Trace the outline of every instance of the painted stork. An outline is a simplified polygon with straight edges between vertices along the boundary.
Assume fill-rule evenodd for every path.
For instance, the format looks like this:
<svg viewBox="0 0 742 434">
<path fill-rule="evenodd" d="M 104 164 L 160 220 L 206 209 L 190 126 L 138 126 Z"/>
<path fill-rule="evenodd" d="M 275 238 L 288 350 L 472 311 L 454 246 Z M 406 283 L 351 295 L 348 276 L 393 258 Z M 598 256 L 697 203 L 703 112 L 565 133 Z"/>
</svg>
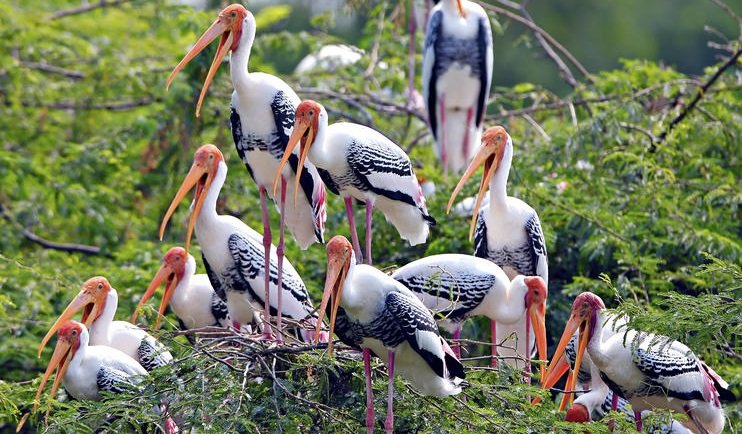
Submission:
<svg viewBox="0 0 742 434">
<path fill-rule="evenodd" d="M 278 296 L 277 263 L 273 255 L 269 267 L 270 296 L 267 301 L 263 296 L 267 292 L 263 289 L 265 269 L 261 266 L 264 256 L 260 234 L 235 217 L 217 214 L 216 207 L 217 198 L 227 176 L 227 166 L 219 149 L 213 145 L 203 145 L 195 153 L 194 162 L 169 207 L 160 226 L 160 239 L 166 226 L 176 208 L 189 191 L 196 187 L 186 237 L 188 244 L 194 230 L 202 250 L 204 263 L 213 286 L 224 288 L 229 312 L 233 319 L 242 324 L 248 324 L 252 321 L 253 309 L 263 309 L 298 321 L 306 319 L 313 325 L 315 315 L 304 283 L 290 262 L 286 261 L 281 286 L 282 297 Z M 279 311 L 276 305 L 281 298 L 284 302 Z M 302 339 L 309 340 L 311 336 L 302 334 Z"/>
<path fill-rule="evenodd" d="M 283 157 L 294 120 L 294 111 L 300 100 L 294 91 L 281 79 L 272 75 L 256 72 L 248 73 L 248 62 L 256 31 L 256 22 L 253 14 L 242 5 L 232 4 L 221 11 L 215 21 L 172 71 L 167 81 L 167 87 L 180 70 L 215 38 L 221 37 L 215 57 L 206 77 L 196 108 L 197 116 L 209 85 L 227 52 L 231 50 L 230 73 L 234 89 L 231 104 L 231 129 L 237 151 L 259 188 L 263 221 L 263 234 L 264 268 L 268 271 L 271 254 L 278 254 L 278 282 L 281 287 L 283 276 L 284 246 L 284 225 L 288 228 L 301 248 L 305 249 L 314 242 L 324 243 L 323 233 L 326 216 L 324 187 L 316 170 L 310 161 L 299 164 L 296 154 L 287 156 L 290 165 L 282 171 L 280 197 L 266 190 L 278 168 L 279 161 Z M 266 202 L 267 194 L 279 205 L 280 219 L 279 243 L 277 249 L 271 248 L 272 236 Z M 264 320 L 264 333 L 266 338 L 271 338 L 269 303 L 265 303 Z M 269 286 L 269 273 L 265 272 L 264 299 L 270 301 Z M 281 328 L 282 299 L 279 291 L 277 327 Z M 297 189 L 293 194 L 296 199 L 286 204 L 285 197 L 292 194 L 293 187 Z"/>
<path fill-rule="evenodd" d="M 606 316 L 604 312 L 605 306 L 601 298 L 589 292 L 584 292 L 575 299 L 570 317 L 547 372 L 548 377 L 556 361 L 560 358 L 573 334 L 579 329 L 579 333 L 575 365 L 580 366 L 585 350 L 589 354 L 601 377 L 612 390 L 630 403 L 634 411 L 638 430 L 641 431 L 641 411 L 663 408 L 687 414 L 688 418 L 684 425 L 694 433 L 721 433 L 725 423 L 725 416 L 721 404 L 721 400 L 734 398 L 726 382 L 707 366 L 685 345 L 666 337 L 630 329 L 604 339 L 603 332 Z M 575 385 L 574 371 L 568 379 L 566 389 L 571 391 Z"/>
<path fill-rule="evenodd" d="M 548 292 L 546 285 L 540 277 L 530 277 L 518 276 L 511 282 L 500 267 L 486 259 L 460 254 L 443 254 L 431 256 L 414 261 L 395 271 L 392 277 L 414 292 L 428 308 L 437 313 L 438 323 L 454 335 L 454 339 L 459 339 L 463 322 L 472 316 L 485 315 L 491 320 L 492 364 L 496 363 L 495 357 L 499 351 L 509 365 L 524 368 L 530 373 L 530 356 L 537 348 L 540 360 L 546 360 L 547 355 L 546 346 L 545 311 Z M 513 342 L 498 350 L 496 344 L 513 336 Z M 526 359 L 525 367 L 520 360 Z M 543 382 L 543 368 L 542 364 L 541 377 Z"/>
<path fill-rule="evenodd" d="M 50 396 L 53 399 L 61 383 L 69 395 L 78 400 L 101 400 L 101 392 L 123 392 L 123 387 L 137 384 L 142 376 L 148 375 L 147 370 L 135 360 L 117 349 L 103 345 L 90 345 L 90 335 L 84 324 L 71 320 L 67 320 L 59 325 L 57 332 L 58 340 L 51 359 L 40 384 L 35 397 L 34 412 L 38 409 L 39 399 L 51 375 L 56 372 Z M 176 433 L 178 429 L 174 422 L 168 417 L 165 422 L 165 432 Z M 23 422 L 18 427 L 19 432 Z"/>
<path fill-rule="evenodd" d="M 171 362 L 173 358 L 169 351 L 159 342 L 145 331 L 126 321 L 113 321 L 117 309 L 118 301 L 117 291 L 110 284 L 105 277 L 97 276 L 87 280 L 78 294 L 66 308 L 44 337 L 38 349 L 39 357 L 45 345 L 58 329 L 82 309 L 83 313 L 81 320 L 89 330 L 91 345 L 103 345 L 117 349 L 133 359 L 140 364 L 148 371 Z"/>
<path fill-rule="evenodd" d="M 538 275 L 548 284 L 548 271 L 546 246 L 539 218 L 534 209 L 521 200 L 507 195 L 506 186 L 513 155 L 512 139 L 502 126 L 496 126 L 487 129 L 482 136 L 482 145 L 451 195 L 447 208 L 448 213 L 455 198 L 466 182 L 474 173 L 480 165 L 484 165 L 484 172 L 474 209 L 480 211 L 473 213 L 470 230 L 470 239 L 474 231 L 475 256 L 488 259 L 500 266 L 511 279 L 520 274 L 528 276 Z M 490 199 L 488 207 L 480 207 L 488 186 Z"/>
<path fill-rule="evenodd" d="M 473 155 L 482 135 L 482 129 L 492 77 L 493 65 L 492 33 L 488 16 L 481 6 L 469 0 L 442 0 L 431 10 L 427 26 L 424 46 L 422 75 L 424 100 L 427 110 L 430 128 L 437 144 L 436 148 L 445 172 L 449 170 L 457 172 L 464 168 Z"/>
<path fill-rule="evenodd" d="M 299 173 L 301 173 L 301 165 L 308 157 L 317 168 L 327 187 L 334 193 L 344 197 L 356 258 L 362 257 L 354 220 L 352 206 L 353 198 L 366 203 L 366 235 L 365 256 L 367 265 L 371 263 L 371 223 L 372 207 L 377 207 L 396 228 L 401 237 L 413 245 L 425 242 L 429 233 L 429 226 L 435 225 L 435 221 L 428 213 L 425 199 L 409 158 L 399 146 L 377 131 L 359 124 L 340 122 L 328 126 L 328 116 L 323 106 L 315 101 L 305 100 L 297 107 L 293 131 L 289 139 L 284 157 L 279 166 L 279 171 L 283 168 L 294 149 L 301 143 L 299 154 Z M 280 171 L 274 175 L 273 191 L 277 189 Z"/>
<path fill-rule="evenodd" d="M 161 285 L 165 284 L 164 294 L 161 301 L 154 330 L 158 330 L 166 307 L 170 304 L 179 322 L 181 329 L 186 330 L 210 326 L 227 327 L 231 325 L 231 321 L 226 302 L 221 298 L 226 294 L 218 294 L 212 286 L 206 274 L 195 274 L 196 268 L 196 260 L 181 247 L 173 247 L 164 255 L 161 267 L 146 290 L 132 316 L 130 321 L 134 323 L 140 309 Z"/>
<path fill-rule="evenodd" d="M 335 236 L 327 245 L 328 262 L 326 279 L 320 314 L 320 320 L 326 309 L 330 307 L 330 336 L 336 330 L 341 339 L 363 350 L 367 389 L 367 407 L 366 428 L 369 433 L 373 432 L 374 421 L 373 408 L 373 394 L 371 386 L 370 356 L 372 352 L 383 360 L 388 369 L 388 411 L 384 426 L 387 433 L 393 430 L 393 377 L 395 372 L 400 374 L 423 394 L 441 397 L 453 395 L 460 392 L 458 384 L 465 376 L 463 367 L 439 333 L 431 313 L 411 291 L 386 274 L 366 264 L 356 264 L 352 244 L 343 236 Z M 327 350 L 332 351 L 332 340 Z M 332 306 L 327 305 L 332 298 Z M 319 331 L 320 322 L 316 325 Z"/>
</svg>

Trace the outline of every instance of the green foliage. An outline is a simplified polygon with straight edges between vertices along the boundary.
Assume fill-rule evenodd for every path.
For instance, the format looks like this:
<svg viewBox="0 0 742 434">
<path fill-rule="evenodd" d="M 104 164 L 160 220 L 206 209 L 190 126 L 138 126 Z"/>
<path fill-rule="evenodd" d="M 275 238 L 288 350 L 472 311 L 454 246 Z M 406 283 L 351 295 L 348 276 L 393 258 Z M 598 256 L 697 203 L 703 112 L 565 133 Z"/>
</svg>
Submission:
<svg viewBox="0 0 742 434">
<path fill-rule="evenodd" d="M 206 98 L 201 119 L 194 116 L 195 103 L 214 52 L 213 47 L 197 57 L 165 92 L 166 75 L 214 18 L 215 12 L 157 2 L 136 1 L 52 20 L 53 12 L 78 5 L 57 0 L 0 6 L 0 177 L 0 332 L 7 338 L 0 340 L 0 430 L 12 430 L 22 413 L 29 410 L 51 348 L 36 357 L 36 348 L 49 326 L 89 276 L 106 275 L 120 294 L 118 319 L 128 318 L 168 247 L 183 242 L 186 206 L 181 206 L 162 243 L 156 240 L 158 224 L 198 145 L 215 142 L 224 152 L 230 175 L 220 197 L 220 212 L 237 215 L 253 228 L 262 228 L 256 189 L 232 147 L 228 121 L 229 69 L 222 66 Z M 540 213 L 549 252 L 550 280 L 548 327 L 553 338 L 561 332 L 574 295 L 586 289 L 600 294 L 609 306 L 632 315 L 632 325 L 684 341 L 730 383 L 739 397 L 742 377 L 740 332 L 742 272 L 739 179 L 742 99 L 737 78 L 728 72 L 705 94 L 699 106 L 662 141 L 658 139 L 711 73 L 697 79 L 647 60 L 624 60 L 622 68 L 595 74 L 593 84 L 582 84 L 568 97 L 575 105 L 531 112 L 529 120 L 506 112 L 563 101 L 552 92 L 529 82 L 509 88 L 496 86 L 486 125 L 502 123 L 514 137 L 515 157 L 507 191 L 531 204 Z M 89 432 L 97 426 L 122 432 L 150 431 L 163 420 L 153 411 L 169 395 L 168 412 L 199 432 L 358 432 L 364 421 L 365 399 L 362 365 L 355 353 L 340 350 L 333 361 L 321 350 L 275 353 L 244 337 L 208 341 L 195 348 L 170 331 L 159 334 L 175 353 L 178 362 L 145 380 L 136 390 L 95 402 L 72 401 L 61 395 L 58 404 L 42 399 L 41 411 L 30 418 L 26 429 L 47 427 L 50 432 Z M 468 220 L 443 213 L 456 179 L 440 174 L 424 122 L 404 111 L 408 39 L 392 4 L 363 4 L 368 17 L 358 44 L 366 53 L 357 64 L 285 78 L 302 96 L 323 102 L 333 120 L 344 118 L 371 124 L 408 150 L 420 175 L 437 183 L 437 193 L 427 200 L 431 214 L 439 221 L 426 245 L 410 247 L 375 213 L 374 260 L 379 267 L 392 268 L 426 255 L 448 252 L 471 253 Z M 546 396 L 535 387 L 522 385 L 518 373 L 507 369 L 492 371 L 471 360 L 463 398 L 423 398 L 398 378 L 395 382 L 395 425 L 400 432 L 582 432 L 585 428 L 563 423 L 551 403 L 531 407 L 529 397 Z M 254 71 L 288 71 L 307 52 L 344 40 L 328 33 L 336 16 L 326 15 L 298 34 L 283 27 L 297 13 L 284 5 L 257 11 L 259 31 L 249 68 Z M 290 240 L 286 252 L 317 301 L 324 281 L 325 249 L 316 245 L 303 252 Z M 88 256 L 43 248 L 23 235 L 23 228 L 52 241 L 100 246 L 102 254 Z M 341 199 L 329 196 L 326 237 L 349 233 Z M 378 427 L 386 415 L 386 374 L 378 361 L 374 365 L 374 393 Z M 490 335 L 485 321 L 467 323 L 466 337 L 486 341 Z M 731 430 L 740 427 L 740 405 L 728 406 Z M 604 423 L 587 426 L 591 432 L 608 432 Z M 470 357 L 489 350 L 470 344 Z M 630 423 L 616 416 L 618 426 L 630 433 Z M 143 324 L 154 319 L 153 308 L 147 308 Z M 478 185 L 471 181 L 463 193 L 472 195 Z M 505 32 L 513 24 L 497 17 Z M 50 404 L 53 410 L 45 422 L 43 412 Z M 380 63 L 370 58 L 375 45 Z"/>
</svg>

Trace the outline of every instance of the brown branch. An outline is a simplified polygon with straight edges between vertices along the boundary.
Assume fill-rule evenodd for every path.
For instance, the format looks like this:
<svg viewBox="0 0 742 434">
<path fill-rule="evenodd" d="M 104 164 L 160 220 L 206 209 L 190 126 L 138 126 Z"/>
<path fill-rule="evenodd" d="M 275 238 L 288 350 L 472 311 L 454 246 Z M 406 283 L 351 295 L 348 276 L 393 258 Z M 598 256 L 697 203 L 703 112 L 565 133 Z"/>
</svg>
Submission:
<svg viewBox="0 0 742 434">
<path fill-rule="evenodd" d="M 40 70 L 40 71 L 54 73 L 63 75 L 68 78 L 75 80 L 77 80 L 85 78 L 85 73 L 78 71 L 63 68 L 45 63 L 41 62 L 31 62 L 21 61 L 20 63 L 23 67 Z"/>
<path fill-rule="evenodd" d="M 29 230 L 21 226 L 8 211 L 6 207 L 0 202 L 0 214 L 10 223 L 17 226 L 23 236 L 30 241 L 38 244 L 47 249 L 57 250 L 74 253 L 82 253 L 88 255 L 96 255 L 101 254 L 100 247 L 79 244 L 54 242 L 41 237 Z"/>
<path fill-rule="evenodd" d="M 573 88 L 577 88 L 577 82 L 572 73 L 567 66 L 551 47 L 542 34 L 538 33 L 533 33 L 536 39 L 542 47 L 544 51 L 552 60 L 556 65 L 563 80 Z M 528 0 L 524 0 L 519 7 L 520 12 L 523 17 L 532 23 L 535 24 L 534 20 L 526 8 Z"/>
<path fill-rule="evenodd" d="M 503 8 L 485 3 L 481 1 L 477 1 L 484 9 L 489 10 L 497 14 L 501 14 L 524 25 L 534 32 L 543 36 L 543 38 L 553 46 L 576 67 L 577 70 L 591 82 L 590 74 L 586 69 L 570 52 L 548 33 L 536 24 L 510 11 Z"/>
<path fill-rule="evenodd" d="M 25 107 L 35 107 L 59 110 L 82 110 L 80 111 L 92 110 L 125 111 L 146 106 L 162 100 L 161 98 L 154 98 L 146 97 L 139 100 L 119 102 L 110 101 L 97 103 L 77 103 L 66 101 L 60 101 L 47 103 L 24 101 L 20 103 Z"/>
<path fill-rule="evenodd" d="M 73 8 L 60 10 L 56 12 L 50 16 L 49 20 L 56 20 L 65 17 L 85 13 L 99 8 L 113 6 L 117 6 L 125 3 L 132 0 L 113 0 L 111 1 L 101 0 L 96 3 L 92 3 L 77 7 Z"/>
<path fill-rule="evenodd" d="M 673 119 L 665 130 L 660 135 L 658 139 L 659 143 L 663 142 L 671 131 L 681 122 L 682 122 L 699 102 L 708 90 L 721 76 L 728 68 L 735 64 L 742 53 L 742 47 L 741 47 L 719 67 L 715 73 L 700 87 L 694 99 Z"/>
</svg>

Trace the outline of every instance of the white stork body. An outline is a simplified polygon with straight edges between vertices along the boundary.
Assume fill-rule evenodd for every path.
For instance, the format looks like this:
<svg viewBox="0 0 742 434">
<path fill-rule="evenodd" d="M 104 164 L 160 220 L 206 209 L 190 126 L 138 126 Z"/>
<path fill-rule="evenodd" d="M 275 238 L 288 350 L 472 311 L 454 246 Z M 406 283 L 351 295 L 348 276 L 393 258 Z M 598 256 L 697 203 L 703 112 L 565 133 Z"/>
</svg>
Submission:
<svg viewBox="0 0 742 434">
<path fill-rule="evenodd" d="M 605 306 L 600 298 L 591 293 L 582 293 L 575 299 L 571 316 L 553 359 L 561 355 L 570 337 L 581 324 L 591 331 L 578 339 L 587 341 L 585 346 L 602 379 L 615 393 L 629 401 L 636 415 L 638 428 L 641 426 L 640 411 L 664 408 L 687 414 L 690 418 L 683 424 L 694 433 L 721 433 L 726 419 L 720 401 L 734 396 L 727 390 L 728 385 L 711 369 L 695 356 L 687 346 L 669 338 L 630 329 L 604 339 L 603 332 L 606 317 L 604 313 Z M 577 359 L 582 357 L 578 350 Z"/>
<path fill-rule="evenodd" d="M 526 295 L 531 290 L 535 294 L 541 291 L 540 298 L 533 294 L 534 303 L 545 303 L 547 292 L 545 284 L 540 284 L 532 278 L 527 281 L 522 275 L 511 282 L 502 269 L 488 260 L 467 255 L 455 254 L 443 254 L 431 256 L 414 261 L 393 272 L 392 277 L 415 293 L 425 306 L 442 318 L 437 321 L 458 339 L 463 321 L 473 316 L 484 315 L 490 319 L 494 333 L 492 337 L 492 354 L 503 356 L 507 364 L 514 367 L 524 368 L 523 359 L 528 360 L 534 352 L 538 335 L 534 330 L 533 324 L 528 324 L 528 332 L 526 331 L 529 308 Z M 543 352 L 540 356 L 545 359 L 545 332 L 543 336 Z M 499 350 L 494 345 L 506 341 Z"/>
<path fill-rule="evenodd" d="M 264 254 L 261 235 L 235 217 L 217 214 L 216 202 L 227 175 L 227 166 L 220 151 L 214 145 L 204 145 L 196 151 L 193 165 L 171 205 L 161 227 L 162 232 L 176 206 L 195 184 L 200 184 L 196 189 L 195 206 L 190 217 L 201 248 L 205 267 L 214 288 L 223 288 L 229 312 L 233 320 L 245 325 L 251 322 L 254 310 L 259 309 L 269 310 L 273 316 L 279 312 L 277 300 L 283 299 L 280 309 L 281 315 L 297 320 L 308 319 L 313 322 L 313 310 L 305 285 L 294 268 L 287 260 L 284 264 L 284 274 L 281 285 L 280 297 L 277 282 L 278 267 L 274 255 L 271 260 L 267 277 L 263 266 Z M 270 294 L 267 303 L 264 296 L 267 291 L 263 284 L 266 280 L 270 282 L 268 290 Z M 270 249 L 274 254 L 277 248 L 271 245 Z"/>
<path fill-rule="evenodd" d="M 482 125 L 491 83 L 493 66 L 492 34 L 488 16 L 482 7 L 468 0 L 441 0 L 430 12 L 426 32 L 423 62 L 423 96 L 426 106 L 431 130 L 436 140 L 436 149 L 446 171 L 451 170 L 457 172 L 466 167 L 481 140 Z"/>
<path fill-rule="evenodd" d="M 71 360 L 67 370 L 62 380 L 62 384 L 69 394 L 77 400 L 101 400 L 101 391 L 116 391 L 121 382 L 130 383 L 136 375 L 147 375 L 147 371 L 135 360 L 118 349 L 109 346 L 89 344 L 90 337 L 87 330 L 84 329 L 80 336 L 79 346 Z"/>
<path fill-rule="evenodd" d="M 330 313 L 331 333 L 335 330 L 336 324 L 344 328 L 338 330 L 338 334 L 347 343 L 363 349 L 367 381 L 367 413 L 366 426 L 370 433 L 373 429 L 373 399 L 370 387 L 370 351 L 381 358 L 387 366 L 389 373 L 388 412 L 385 427 L 388 433 L 393 429 L 392 397 L 394 372 L 398 372 L 423 394 L 441 397 L 457 394 L 461 390 L 458 384 L 465 376 L 463 367 L 439 334 L 432 314 L 410 290 L 386 274 L 366 264 L 356 264 L 351 244 L 341 236 L 336 236 L 328 244 L 328 270 L 321 310 L 328 306 L 329 299 L 333 298 L 333 308 Z"/>
<path fill-rule="evenodd" d="M 94 346 L 102 345 L 117 349 L 133 359 L 149 371 L 160 366 L 170 363 L 173 359 L 171 354 L 160 342 L 143 330 L 129 322 L 113 320 L 117 308 L 118 300 L 117 292 L 112 286 L 108 292 L 104 307 L 100 316 L 92 322 L 89 330 L 90 336 L 90 344 Z"/>
<path fill-rule="evenodd" d="M 414 245 L 426 242 L 429 232 L 429 226 L 435 224 L 435 220 L 428 214 L 425 199 L 409 158 L 399 146 L 378 131 L 359 124 L 340 122 L 328 126 L 328 117 L 323 105 L 309 100 L 301 103 L 296 111 L 295 131 L 290 138 L 287 150 L 294 149 L 301 140 L 300 163 L 308 157 L 318 169 L 323 181 L 332 192 L 345 198 L 356 254 L 360 256 L 360 247 L 355 230 L 351 206 L 352 198 L 366 203 L 366 262 L 370 264 L 370 233 L 371 207 L 377 207 L 389 222 L 393 224 L 402 238 Z M 304 138 L 303 133 L 314 138 L 310 140 Z"/>
</svg>

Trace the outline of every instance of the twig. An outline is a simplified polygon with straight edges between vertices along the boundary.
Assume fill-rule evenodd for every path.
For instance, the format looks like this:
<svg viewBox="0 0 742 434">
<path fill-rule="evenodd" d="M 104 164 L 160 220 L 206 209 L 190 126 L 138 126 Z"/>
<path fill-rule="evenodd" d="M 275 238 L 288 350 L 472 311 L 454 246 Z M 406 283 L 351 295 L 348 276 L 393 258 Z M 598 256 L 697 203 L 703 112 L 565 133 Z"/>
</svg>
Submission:
<svg viewBox="0 0 742 434">
<path fill-rule="evenodd" d="M 386 4 L 386 0 L 381 7 L 379 15 L 377 22 L 376 31 L 374 42 L 370 51 L 370 58 L 369 65 L 364 73 L 364 77 L 367 79 L 371 78 L 379 58 L 379 50 L 381 37 L 382 35 L 385 18 Z"/>
<path fill-rule="evenodd" d="M 619 122 L 619 126 L 626 129 L 640 132 L 644 134 L 650 141 L 650 145 L 653 149 L 658 139 L 649 130 L 644 128 L 637 125 L 627 123 L 623 122 Z"/>
<path fill-rule="evenodd" d="M 54 242 L 41 237 L 29 230 L 25 228 L 18 222 L 14 218 L 8 211 L 6 207 L 0 202 L 0 214 L 9 222 L 17 226 L 24 237 L 29 240 L 40 245 L 45 248 L 49 249 L 75 253 L 82 253 L 88 255 L 96 255 L 101 254 L 100 247 L 80 244 Z"/>
<path fill-rule="evenodd" d="M 585 68 L 572 54 L 547 32 L 534 23 L 512 12 L 502 8 L 479 1 L 477 1 L 481 6 L 487 10 L 504 15 L 507 17 L 524 25 L 534 32 L 541 34 L 547 42 L 548 42 L 564 55 L 588 81 L 592 81 L 590 74 Z"/>
<path fill-rule="evenodd" d="M 550 57 L 557 67 L 563 80 L 567 82 L 571 87 L 576 88 L 577 86 L 577 82 L 570 70 L 562 60 L 551 47 L 545 39 L 543 35 L 539 33 L 534 33 L 535 38 L 543 48 L 545 53 Z M 532 23 L 536 24 L 526 8 L 527 0 L 524 0 L 519 9 L 522 16 Z"/>
<path fill-rule="evenodd" d="M 153 98 L 147 97 L 142 99 L 133 101 L 118 102 L 111 101 L 99 103 L 75 103 L 66 101 L 62 101 L 47 103 L 24 101 L 20 103 L 25 107 L 40 107 L 61 110 L 97 110 L 120 111 L 124 111 L 142 107 L 162 100 L 159 98 Z M 10 104 L 8 101 L 6 104 Z"/>
<path fill-rule="evenodd" d="M 699 89 L 694 99 L 673 119 L 665 130 L 659 135 L 658 142 L 660 143 L 664 141 L 669 133 L 681 122 L 685 119 L 690 112 L 698 103 L 707 91 L 721 76 L 728 68 L 735 64 L 742 53 L 742 46 L 737 51 L 722 64 L 717 70 Z"/>
<path fill-rule="evenodd" d="M 741 26 L 742 24 L 742 19 L 727 5 L 721 1 L 719 0 L 710 0 L 721 9 L 726 12 L 729 16 L 736 20 Z"/>
<path fill-rule="evenodd" d="M 113 0 L 111 1 L 101 0 L 96 3 L 85 4 L 85 5 L 73 8 L 60 10 L 51 15 L 49 19 L 54 20 L 73 15 L 81 14 L 87 12 L 103 7 L 116 6 L 123 4 L 132 0 Z"/>
<path fill-rule="evenodd" d="M 75 80 L 77 80 L 85 78 L 85 73 L 79 71 L 67 69 L 45 63 L 41 62 L 33 62 L 21 61 L 20 63 L 23 67 L 35 69 L 46 72 L 54 73 L 63 75 L 68 78 Z"/>
</svg>

